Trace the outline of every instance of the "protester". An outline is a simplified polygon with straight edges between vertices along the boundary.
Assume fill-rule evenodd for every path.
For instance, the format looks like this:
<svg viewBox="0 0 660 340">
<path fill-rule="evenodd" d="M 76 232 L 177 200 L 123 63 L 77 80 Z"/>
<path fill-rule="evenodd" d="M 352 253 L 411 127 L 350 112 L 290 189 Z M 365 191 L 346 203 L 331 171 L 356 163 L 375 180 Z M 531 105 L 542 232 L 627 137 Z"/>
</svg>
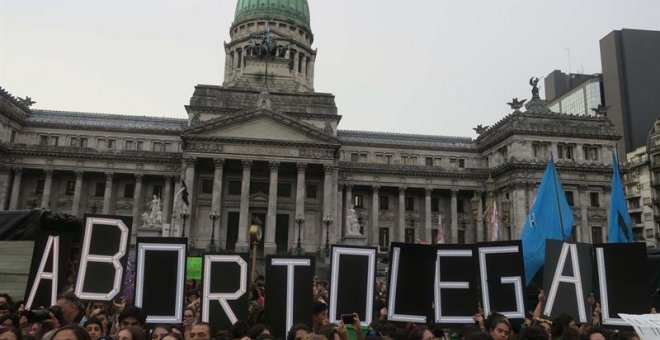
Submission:
<svg viewBox="0 0 660 340">
<path fill-rule="evenodd" d="M 131 326 L 143 328 L 146 322 L 146 316 L 143 311 L 139 308 L 134 306 L 128 306 L 122 310 L 118 317 L 118 322 L 121 328 L 125 328 Z"/>
<path fill-rule="evenodd" d="M 22 336 L 21 332 L 16 328 L 14 327 L 11 327 L 7 328 L 0 328 L 0 340 L 22 340 Z"/>
<path fill-rule="evenodd" d="M 494 340 L 508 340 L 511 333 L 511 326 L 507 318 L 500 315 L 492 318 L 488 317 L 485 323 L 488 332 Z"/>
<path fill-rule="evenodd" d="M 85 330 L 85 329 L 77 325 L 73 324 L 74 325 L 68 325 L 63 327 L 56 330 L 53 335 L 52 340 L 91 340 L 90 336 Z"/>
<path fill-rule="evenodd" d="M 234 324 L 231 329 L 232 337 L 234 339 L 239 340 L 246 336 L 247 333 L 249 329 L 249 323 L 244 320 L 240 320 L 235 323 Z"/>
<path fill-rule="evenodd" d="M 183 314 L 183 334 L 189 334 L 193 326 L 197 321 L 196 309 L 191 306 L 189 306 L 184 309 Z"/>
<path fill-rule="evenodd" d="M 190 335 L 190 339 L 195 340 L 210 340 L 213 333 L 210 324 L 202 322 L 197 322 L 199 323 L 194 324 L 191 330 Z"/>
<path fill-rule="evenodd" d="M 553 339 L 552 338 L 552 321 L 542 318 L 538 318 L 534 320 L 532 324 L 533 326 L 537 326 L 541 328 L 546 332 L 547 338 L 549 340 Z"/>
<path fill-rule="evenodd" d="M 416 326 L 409 330 L 409 331 L 406 336 L 406 340 L 433 340 L 434 336 L 427 326 Z"/>
<path fill-rule="evenodd" d="M 171 333 L 167 333 L 160 338 L 160 340 L 184 340 L 183 336 L 179 333 L 169 332 Z"/>
<path fill-rule="evenodd" d="M 608 340 L 612 337 L 610 337 L 610 333 L 604 329 L 600 327 L 592 327 L 587 330 L 585 337 L 588 340 Z"/>
<path fill-rule="evenodd" d="M 108 336 L 110 331 L 111 326 L 112 326 L 110 321 L 106 310 L 104 309 L 95 309 L 90 313 L 89 318 L 90 319 L 96 319 L 101 323 L 101 327 L 103 335 L 102 337 Z"/>
<path fill-rule="evenodd" d="M 12 310 L 11 305 L 8 303 L 0 303 L 0 317 L 10 314 L 11 314 Z"/>
<path fill-rule="evenodd" d="M 69 325 L 76 324 L 80 326 L 84 325 L 86 319 L 82 303 L 80 299 L 76 295 L 72 293 L 66 293 L 58 296 L 56 304 L 61 308 L 64 320 L 64 325 Z"/>
<path fill-rule="evenodd" d="M 10 314 L 6 314 L 2 316 L 0 316 L 0 328 L 8 328 L 12 327 L 15 328 L 20 329 L 19 321 L 19 317 L 17 314 L 11 313 Z"/>
<path fill-rule="evenodd" d="M 328 305 L 322 302 L 317 302 L 313 304 L 312 311 L 313 311 L 312 326 L 313 332 L 318 334 L 323 326 L 327 325 L 329 323 L 328 316 Z"/>
<path fill-rule="evenodd" d="M 129 326 L 127 327 L 123 327 L 117 334 L 115 340 L 145 340 L 145 332 L 143 328 L 136 326 Z"/>
<path fill-rule="evenodd" d="M 308 326 L 302 323 L 295 323 L 288 332 L 286 339 L 287 340 L 304 340 L 311 332 L 311 331 Z"/>
<path fill-rule="evenodd" d="M 97 340 L 105 336 L 103 332 L 103 326 L 100 320 L 96 319 L 97 318 L 93 318 L 88 320 L 84 323 L 84 328 L 87 332 L 92 340 Z"/>
<path fill-rule="evenodd" d="M 272 328 L 269 326 L 265 324 L 256 324 L 250 328 L 246 334 L 247 337 L 251 339 L 255 339 L 261 335 L 271 335 L 272 333 Z"/>
<path fill-rule="evenodd" d="M 518 340 L 548 340 L 547 332 L 542 328 L 538 326 L 529 326 L 523 328 L 520 333 Z"/>
<path fill-rule="evenodd" d="M 159 340 L 166 334 L 170 332 L 169 327 L 166 325 L 158 324 L 160 325 L 153 325 L 155 326 L 151 327 L 150 336 L 149 338 L 152 340 Z"/>
<path fill-rule="evenodd" d="M 578 330 L 579 328 L 572 316 L 565 314 L 560 314 L 553 320 L 551 330 L 553 339 L 559 338 L 563 336 L 564 331 L 568 328 L 572 328 L 573 329 Z"/>
</svg>

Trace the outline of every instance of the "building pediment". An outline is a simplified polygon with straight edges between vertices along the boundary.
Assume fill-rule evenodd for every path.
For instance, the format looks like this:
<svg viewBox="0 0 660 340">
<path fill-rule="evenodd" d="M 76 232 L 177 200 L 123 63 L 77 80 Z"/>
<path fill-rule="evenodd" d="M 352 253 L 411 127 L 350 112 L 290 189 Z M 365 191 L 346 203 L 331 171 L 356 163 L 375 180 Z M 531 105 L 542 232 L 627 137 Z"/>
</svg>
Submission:
<svg viewBox="0 0 660 340">
<path fill-rule="evenodd" d="M 225 140 L 253 140 L 311 144 L 334 144 L 339 145 L 339 141 L 334 137 L 325 133 L 317 128 L 300 122 L 285 115 L 265 109 L 257 109 L 236 113 L 202 122 L 200 125 L 189 128 L 185 132 L 185 137 L 189 139 L 203 139 L 208 140 L 212 139 Z"/>
</svg>

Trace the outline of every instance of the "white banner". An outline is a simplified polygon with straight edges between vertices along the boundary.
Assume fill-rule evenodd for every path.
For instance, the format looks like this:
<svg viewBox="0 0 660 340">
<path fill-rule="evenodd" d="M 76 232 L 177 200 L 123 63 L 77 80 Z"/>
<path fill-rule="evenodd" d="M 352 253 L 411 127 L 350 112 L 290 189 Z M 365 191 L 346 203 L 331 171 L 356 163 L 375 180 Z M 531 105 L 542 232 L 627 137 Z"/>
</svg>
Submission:
<svg viewBox="0 0 660 340">
<path fill-rule="evenodd" d="M 634 328 L 636 332 L 639 336 L 641 340 L 660 340 L 660 314 L 644 314 L 640 315 L 626 314 L 620 313 L 619 316 L 630 324 Z"/>
</svg>

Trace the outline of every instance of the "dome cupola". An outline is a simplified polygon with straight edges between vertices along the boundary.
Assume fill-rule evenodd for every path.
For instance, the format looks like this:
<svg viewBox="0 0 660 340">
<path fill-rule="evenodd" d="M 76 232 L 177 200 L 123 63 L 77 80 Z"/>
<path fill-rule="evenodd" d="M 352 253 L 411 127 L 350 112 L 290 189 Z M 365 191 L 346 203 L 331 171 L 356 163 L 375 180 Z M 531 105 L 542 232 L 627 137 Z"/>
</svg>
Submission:
<svg viewBox="0 0 660 340">
<path fill-rule="evenodd" d="M 310 17 L 309 6 L 307 0 L 238 0 L 235 14 L 234 25 L 247 21 L 262 19 L 281 20 L 287 22 L 297 24 L 309 32 L 311 32 L 310 23 Z"/>
</svg>

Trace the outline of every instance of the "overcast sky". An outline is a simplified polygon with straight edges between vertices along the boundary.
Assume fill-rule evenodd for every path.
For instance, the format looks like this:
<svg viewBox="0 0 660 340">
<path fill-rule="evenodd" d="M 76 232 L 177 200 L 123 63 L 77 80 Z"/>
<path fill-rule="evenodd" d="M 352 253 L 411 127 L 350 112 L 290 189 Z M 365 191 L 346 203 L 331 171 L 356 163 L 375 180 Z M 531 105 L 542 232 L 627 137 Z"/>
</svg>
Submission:
<svg viewBox="0 0 660 340">
<path fill-rule="evenodd" d="M 614 29 L 629 28 L 660 30 L 660 0 L 405 0 L 309 0 L 312 26 L 318 51 L 315 74 L 316 91 L 334 93 L 341 119 L 340 129 L 346 129 L 476 137 L 472 128 L 478 124 L 493 124 L 510 112 L 506 102 L 513 97 L 530 98 L 529 77 L 543 77 L 554 69 L 590 73 L 600 73 L 599 40 Z M 186 118 L 185 108 L 196 84 L 222 84 L 224 64 L 223 42 L 229 41 L 228 31 L 234 16 L 236 0 L 124 0 L 102 1 L 78 0 L 0 0 L 0 85 L 15 96 L 31 96 L 37 103 L 33 108 Z"/>
</svg>

